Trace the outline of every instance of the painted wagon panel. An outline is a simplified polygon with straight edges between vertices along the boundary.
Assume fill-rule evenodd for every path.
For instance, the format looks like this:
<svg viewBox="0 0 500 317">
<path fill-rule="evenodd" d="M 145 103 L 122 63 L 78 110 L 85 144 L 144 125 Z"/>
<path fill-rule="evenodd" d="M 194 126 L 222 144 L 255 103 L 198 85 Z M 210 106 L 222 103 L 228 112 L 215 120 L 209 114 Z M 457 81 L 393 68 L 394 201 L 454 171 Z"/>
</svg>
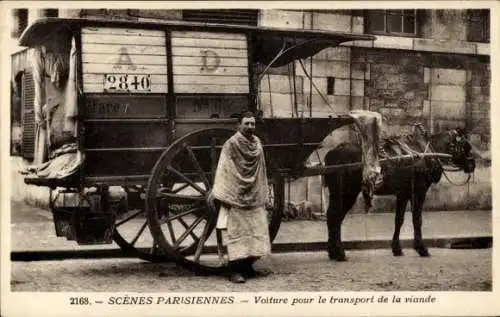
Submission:
<svg viewBox="0 0 500 317">
<path fill-rule="evenodd" d="M 168 93 L 167 76 L 167 63 L 166 40 L 165 32 L 157 30 L 142 30 L 123 28 L 107 28 L 87 27 L 82 29 L 82 45 L 83 87 L 85 93 L 114 92 L 155 93 Z"/>
<path fill-rule="evenodd" d="M 176 93 L 249 93 L 247 38 L 244 34 L 231 34 L 210 32 L 178 31 L 172 31 L 172 46 L 174 89 Z"/>
<path fill-rule="evenodd" d="M 149 96 L 141 95 L 140 98 L 134 98 L 125 94 L 109 94 L 105 95 L 101 94 L 88 94 L 85 99 L 85 119 L 105 119 L 128 118 L 165 118 L 167 114 L 166 101 L 166 97 L 159 95 Z"/>
</svg>

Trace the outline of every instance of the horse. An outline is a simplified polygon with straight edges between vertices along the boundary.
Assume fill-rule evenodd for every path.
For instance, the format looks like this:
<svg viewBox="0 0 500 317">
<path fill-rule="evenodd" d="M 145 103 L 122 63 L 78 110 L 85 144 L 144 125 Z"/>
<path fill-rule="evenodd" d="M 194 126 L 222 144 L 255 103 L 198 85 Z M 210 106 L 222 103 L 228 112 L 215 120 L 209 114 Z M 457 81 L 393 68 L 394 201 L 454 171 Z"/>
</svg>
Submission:
<svg viewBox="0 0 500 317">
<path fill-rule="evenodd" d="M 396 204 L 395 227 L 391 245 L 393 256 L 404 256 L 399 240 L 400 230 L 403 224 L 405 211 L 408 201 L 411 201 L 411 206 L 414 235 L 413 247 L 421 257 L 429 257 L 430 253 L 422 241 L 422 210 L 428 189 L 431 185 L 439 182 L 444 171 L 442 159 L 433 156 L 421 157 L 415 163 L 390 161 L 391 156 L 398 155 L 400 150 L 405 149 L 411 153 L 422 152 L 446 153 L 451 156 L 451 163 L 458 170 L 462 170 L 470 176 L 475 168 L 475 161 L 471 153 L 471 146 L 464 130 L 460 128 L 452 129 L 431 135 L 427 133 L 421 124 L 416 124 L 421 129 L 416 129 L 412 134 L 381 139 L 378 149 L 380 153 L 378 158 L 383 158 L 385 153 L 389 160 L 386 164 L 382 164 L 382 182 L 376 186 L 373 195 L 395 195 L 397 200 Z M 345 216 L 355 203 L 362 188 L 362 167 L 332 172 L 324 175 L 324 181 L 330 195 L 327 213 L 328 240 L 327 247 L 329 259 L 337 261 L 347 261 L 341 239 L 341 225 Z M 324 161 L 326 165 L 334 165 L 361 162 L 362 158 L 362 151 L 359 142 L 354 140 L 340 144 L 325 155 Z M 365 204 L 370 204 L 364 194 Z"/>
</svg>

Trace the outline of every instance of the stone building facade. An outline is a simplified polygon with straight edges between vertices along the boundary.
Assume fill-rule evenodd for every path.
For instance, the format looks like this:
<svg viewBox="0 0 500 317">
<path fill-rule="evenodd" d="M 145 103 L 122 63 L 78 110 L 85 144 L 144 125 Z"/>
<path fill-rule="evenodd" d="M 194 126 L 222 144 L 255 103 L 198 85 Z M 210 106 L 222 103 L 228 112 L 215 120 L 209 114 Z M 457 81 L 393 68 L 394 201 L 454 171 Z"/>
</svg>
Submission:
<svg viewBox="0 0 500 317">
<path fill-rule="evenodd" d="M 378 38 L 373 42 L 348 43 L 340 47 L 325 49 L 314 57 L 312 62 L 313 86 L 311 94 L 310 83 L 300 65 L 296 65 L 298 98 L 302 104 L 305 115 L 310 115 L 308 98 L 312 99 L 312 115 L 322 116 L 333 111 L 344 111 L 352 109 L 367 109 L 381 112 L 387 121 L 385 126 L 387 135 L 410 132 L 413 123 L 422 122 L 432 131 L 436 132 L 451 127 L 461 126 L 467 129 L 475 146 L 484 151 L 490 148 L 490 84 L 491 78 L 489 44 L 489 19 L 488 10 L 379 10 L 374 11 L 298 12 L 262 12 L 261 25 L 307 28 L 345 32 L 374 34 Z M 266 105 L 280 104 L 286 115 L 291 115 L 290 97 L 283 91 L 278 91 L 275 95 L 263 96 Z M 284 68 L 283 73 L 274 75 L 276 81 L 284 82 L 289 72 Z M 311 61 L 304 61 L 304 66 L 309 73 Z M 263 82 L 262 91 L 267 91 Z M 394 19 L 401 19 L 398 24 Z"/>
<path fill-rule="evenodd" d="M 351 42 L 323 50 L 312 58 L 287 66 L 273 69 L 256 84 L 259 90 L 258 104 L 266 116 L 284 117 L 297 116 L 325 116 L 354 109 L 367 109 L 381 112 L 386 120 L 384 133 L 390 135 L 410 132 L 414 123 L 423 122 L 430 131 L 437 132 L 450 127 L 466 127 L 475 148 L 487 154 L 490 150 L 490 86 L 491 78 L 490 59 L 489 10 L 249 10 L 135 10 L 85 9 L 55 9 L 35 10 L 20 9 L 12 11 L 12 38 L 13 44 L 30 22 L 42 17 L 88 18 L 145 21 L 179 20 L 234 23 L 274 27 L 322 30 L 376 35 L 376 41 Z M 29 160 L 32 156 L 33 121 L 30 106 L 30 72 L 26 59 L 26 50 L 12 46 L 12 59 L 11 154 Z M 325 142 L 325 146 L 332 146 L 349 136 L 349 131 L 345 129 L 333 133 Z M 308 79 L 312 73 L 312 82 Z"/>
<path fill-rule="evenodd" d="M 13 22 L 12 39 L 17 38 L 26 25 L 38 18 L 49 16 L 137 20 L 142 21 L 181 20 L 237 23 L 274 27 L 325 30 L 343 32 L 373 34 L 378 38 L 372 42 L 346 43 L 339 47 L 324 49 L 311 60 L 306 60 L 291 67 L 273 68 L 268 76 L 264 76 L 258 86 L 260 94 L 259 105 L 266 115 L 279 116 L 322 116 L 353 109 L 367 109 L 381 112 L 387 121 L 387 134 L 408 132 L 414 122 L 424 122 L 430 131 L 438 131 L 448 127 L 461 126 L 467 128 L 475 146 L 484 151 L 490 148 L 490 73 L 489 10 L 317 10 L 313 11 L 287 10 L 202 10 L 198 11 L 168 10 L 52 9 L 38 10 L 20 10 L 13 12 Z M 29 131 L 20 129 L 25 113 L 20 97 L 13 95 L 13 126 L 18 129 L 13 134 L 13 140 L 31 135 Z M 25 50 L 13 54 L 13 81 L 16 86 L 16 76 L 26 67 Z M 311 84 L 308 77 L 311 73 L 313 79 Z M 21 83 L 17 76 L 17 86 Z"/>
</svg>

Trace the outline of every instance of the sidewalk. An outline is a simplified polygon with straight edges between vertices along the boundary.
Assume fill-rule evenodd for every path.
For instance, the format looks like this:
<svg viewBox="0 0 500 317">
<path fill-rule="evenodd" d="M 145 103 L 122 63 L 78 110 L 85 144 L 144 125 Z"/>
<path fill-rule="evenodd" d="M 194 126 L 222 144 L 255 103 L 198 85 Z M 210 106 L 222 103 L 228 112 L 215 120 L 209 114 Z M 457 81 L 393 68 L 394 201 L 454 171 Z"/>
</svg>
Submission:
<svg viewBox="0 0 500 317">
<path fill-rule="evenodd" d="M 112 249 L 119 248 L 116 244 L 89 246 L 79 246 L 75 241 L 69 241 L 62 237 L 56 237 L 51 215 L 48 211 L 18 203 L 12 203 L 11 240 L 12 251 L 59 250 L 104 249 Z M 434 211 L 424 212 L 422 230 L 424 239 L 431 240 L 442 239 L 488 237 L 492 237 L 492 211 Z M 342 239 L 347 248 L 365 248 L 371 244 L 376 244 L 389 247 L 394 229 L 394 213 L 375 213 L 371 214 L 347 214 L 342 227 Z M 327 240 L 327 230 L 326 221 L 291 221 L 282 223 L 274 244 L 293 244 L 310 243 L 321 249 Z M 401 240 L 411 240 L 413 236 L 413 229 L 411 213 L 407 211 L 400 236 Z"/>
</svg>

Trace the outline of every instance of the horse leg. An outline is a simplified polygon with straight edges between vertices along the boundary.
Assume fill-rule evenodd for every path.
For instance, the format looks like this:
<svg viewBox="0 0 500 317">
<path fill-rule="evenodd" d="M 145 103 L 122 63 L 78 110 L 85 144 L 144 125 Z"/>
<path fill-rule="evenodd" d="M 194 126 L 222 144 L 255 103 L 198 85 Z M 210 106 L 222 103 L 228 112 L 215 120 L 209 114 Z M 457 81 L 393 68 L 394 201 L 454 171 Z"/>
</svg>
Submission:
<svg viewBox="0 0 500 317">
<path fill-rule="evenodd" d="M 418 188 L 413 195 L 412 202 L 412 216 L 414 232 L 414 236 L 413 247 L 421 257 L 429 257 L 430 255 L 422 240 L 422 217 L 423 205 L 426 196 L 427 188 Z"/>
<path fill-rule="evenodd" d="M 342 246 L 341 237 L 341 225 L 345 215 L 344 215 L 342 210 L 338 206 L 338 201 L 342 199 L 341 197 L 333 198 L 331 194 L 330 199 L 330 205 L 327 212 L 327 217 L 328 239 L 327 246 L 329 259 L 337 261 L 347 261 L 345 253 Z M 337 204 L 337 207 L 333 206 Z"/>
<path fill-rule="evenodd" d="M 392 241 L 392 252 L 394 256 L 404 256 L 400 243 L 400 231 L 402 226 L 404 222 L 404 216 L 407 203 L 408 199 L 405 195 L 401 194 L 397 194 L 397 202 L 395 218 L 395 227 L 393 236 Z"/>
<path fill-rule="evenodd" d="M 330 195 L 329 207 L 327 213 L 328 243 L 327 242 L 328 255 L 331 260 L 340 261 L 348 261 L 342 246 L 341 235 L 341 226 L 347 212 L 351 209 L 354 204 L 361 189 L 360 182 L 352 182 L 348 181 L 348 178 L 353 177 L 340 173 L 327 177 L 327 182 Z"/>
</svg>

